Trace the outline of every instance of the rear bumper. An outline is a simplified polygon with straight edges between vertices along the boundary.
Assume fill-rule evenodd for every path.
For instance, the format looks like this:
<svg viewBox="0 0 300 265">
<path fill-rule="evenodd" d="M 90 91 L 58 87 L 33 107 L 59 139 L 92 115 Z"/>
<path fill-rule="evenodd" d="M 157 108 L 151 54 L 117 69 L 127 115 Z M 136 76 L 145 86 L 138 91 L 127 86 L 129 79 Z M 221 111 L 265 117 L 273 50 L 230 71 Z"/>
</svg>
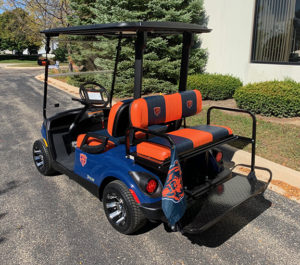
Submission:
<svg viewBox="0 0 300 265">
<path fill-rule="evenodd" d="M 246 176 L 238 175 L 234 173 L 232 178 L 210 190 L 210 192 L 196 199 L 189 198 L 187 201 L 187 209 L 184 215 L 180 221 L 180 225 L 184 233 L 200 233 L 212 226 L 222 218 L 229 212 L 247 200 L 264 192 L 268 185 L 269 184 L 261 181 L 253 180 Z M 141 204 L 140 207 L 142 211 L 149 220 L 159 220 L 167 223 L 167 221 L 162 210 L 161 201 L 149 204 Z"/>
<path fill-rule="evenodd" d="M 145 203 L 140 205 L 140 208 L 142 212 L 143 212 L 147 219 L 151 220 L 155 220 L 166 221 L 164 214 L 162 210 L 161 200 L 157 202 L 153 203 Z"/>
</svg>

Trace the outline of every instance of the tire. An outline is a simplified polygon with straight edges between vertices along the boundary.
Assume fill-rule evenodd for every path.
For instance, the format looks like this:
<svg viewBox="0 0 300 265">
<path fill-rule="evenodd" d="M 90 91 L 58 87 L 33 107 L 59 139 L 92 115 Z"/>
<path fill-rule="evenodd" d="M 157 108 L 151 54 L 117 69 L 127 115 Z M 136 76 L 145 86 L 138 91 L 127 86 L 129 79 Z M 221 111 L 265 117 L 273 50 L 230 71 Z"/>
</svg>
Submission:
<svg viewBox="0 0 300 265">
<path fill-rule="evenodd" d="M 123 234 L 131 234 L 135 232 L 145 225 L 147 220 L 141 211 L 138 205 L 129 191 L 127 187 L 123 182 L 117 180 L 109 183 L 105 188 L 103 194 L 103 205 L 106 216 L 111 225 L 118 231 Z"/>
<path fill-rule="evenodd" d="M 36 167 L 40 173 L 46 176 L 50 176 L 55 174 L 58 173 L 58 172 L 53 169 L 52 164 L 52 160 L 49 151 L 49 149 L 47 148 L 43 139 L 38 139 L 40 140 L 36 140 L 33 145 L 33 160 Z"/>
</svg>

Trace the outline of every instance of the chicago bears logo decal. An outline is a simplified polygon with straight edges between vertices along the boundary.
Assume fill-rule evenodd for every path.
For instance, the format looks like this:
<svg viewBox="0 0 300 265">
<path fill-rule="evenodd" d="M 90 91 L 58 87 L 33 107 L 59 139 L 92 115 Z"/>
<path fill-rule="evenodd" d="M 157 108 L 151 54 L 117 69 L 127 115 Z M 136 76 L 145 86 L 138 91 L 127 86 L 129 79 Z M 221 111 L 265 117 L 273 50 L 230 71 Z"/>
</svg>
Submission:
<svg viewBox="0 0 300 265">
<path fill-rule="evenodd" d="M 154 107 L 153 111 L 154 109 L 154 115 L 158 117 L 159 116 L 161 112 L 161 108 L 159 107 Z"/>
<path fill-rule="evenodd" d="M 162 192 L 162 195 L 163 199 L 167 199 L 171 200 L 176 203 L 178 203 L 184 197 L 183 182 L 182 184 L 181 171 L 180 166 L 178 161 L 176 159 L 175 164 L 175 165 L 168 173 L 167 183 L 164 188 Z"/>
<path fill-rule="evenodd" d="M 187 100 L 186 102 L 187 108 L 191 109 L 191 108 L 193 105 L 193 101 L 191 100 Z"/>
<path fill-rule="evenodd" d="M 81 153 L 80 156 L 80 162 L 83 168 L 86 164 L 87 160 L 87 159 L 86 155 Z"/>
</svg>

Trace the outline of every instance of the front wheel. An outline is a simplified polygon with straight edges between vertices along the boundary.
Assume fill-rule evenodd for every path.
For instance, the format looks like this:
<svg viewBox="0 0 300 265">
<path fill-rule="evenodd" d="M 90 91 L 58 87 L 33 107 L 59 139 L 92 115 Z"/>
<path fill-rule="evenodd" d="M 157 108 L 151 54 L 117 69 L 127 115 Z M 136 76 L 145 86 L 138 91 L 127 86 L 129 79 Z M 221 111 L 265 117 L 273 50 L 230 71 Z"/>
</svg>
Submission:
<svg viewBox="0 0 300 265">
<path fill-rule="evenodd" d="M 35 165 L 40 173 L 46 176 L 48 176 L 56 174 L 57 172 L 53 169 L 51 161 L 52 161 L 50 155 L 49 150 L 46 146 L 43 139 L 38 139 L 40 140 L 36 140 L 33 145 L 33 158 Z"/>
<path fill-rule="evenodd" d="M 105 187 L 103 194 L 103 205 L 105 212 L 107 218 L 111 225 L 118 231 L 124 234 L 131 234 L 135 232 L 139 229 L 146 223 L 146 219 L 140 209 L 138 205 L 129 191 L 126 185 L 122 181 L 117 180 L 110 183 Z"/>
</svg>

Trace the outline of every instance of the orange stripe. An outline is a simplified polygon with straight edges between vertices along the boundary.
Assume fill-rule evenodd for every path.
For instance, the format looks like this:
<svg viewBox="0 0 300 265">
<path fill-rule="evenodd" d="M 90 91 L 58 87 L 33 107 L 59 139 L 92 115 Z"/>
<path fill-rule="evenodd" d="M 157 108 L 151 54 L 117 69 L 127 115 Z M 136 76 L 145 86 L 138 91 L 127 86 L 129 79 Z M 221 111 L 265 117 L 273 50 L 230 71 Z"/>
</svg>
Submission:
<svg viewBox="0 0 300 265">
<path fill-rule="evenodd" d="M 168 122 L 177 120 L 181 119 L 182 115 L 182 99 L 180 93 L 176 93 L 174 94 L 166 95 L 164 96 L 166 109 L 166 117 L 165 122 Z"/>
<path fill-rule="evenodd" d="M 109 113 L 107 129 L 108 133 L 112 136 L 113 128 L 115 117 L 119 109 L 123 104 L 123 102 L 119 102 L 115 104 L 114 104 Z"/>
<path fill-rule="evenodd" d="M 196 114 L 197 113 L 201 112 L 202 108 L 202 96 L 200 91 L 198 90 L 192 90 L 195 92 L 197 101 L 197 110 Z"/>
<path fill-rule="evenodd" d="M 171 153 L 170 148 L 159 144 L 147 142 L 143 142 L 137 145 L 137 154 L 140 155 L 147 156 L 157 159 L 155 160 L 163 161 L 168 158 L 169 158 Z"/>
<path fill-rule="evenodd" d="M 159 161 L 163 161 L 169 158 L 171 154 L 170 148 L 159 144 L 148 142 L 143 142 L 137 145 L 137 154 L 144 157 L 150 157 L 154 159 Z M 213 141 L 213 136 L 210 132 L 201 131 L 193 129 L 186 128 L 184 129 L 180 129 L 180 130 L 169 133 L 168 134 L 174 135 L 186 138 L 192 141 L 193 143 L 193 147 L 195 148 L 209 143 Z"/>
<path fill-rule="evenodd" d="M 139 99 L 135 100 L 134 100 L 131 105 L 130 108 L 130 114 L 131 122 L 134 127 L 143 128 L 147 128 L 148 126 L 148 108 L 146 100 L 142 98 Z"/>
<path fill-rule="evenodd" d="M 231 134 L 232 136 L 233 132 L 232 129 L 226 126 L 219 125 L 215 125 L 211 124 L 211 126 L 221 127 L 227 129 L 230 136 Z"/>
<path fill-rule="evenodd" d="M 196 130 L 194 129 L 185 128 L 177 131 L 172 132 L 168 133 L 170 134 L 186 138 L 192 141 L 193 143 L 194 148 L 207 144 L 213 141 L 213 136 L 211 133 L 203 131 Z"/>
<path fill-rule="evenodd" d="M 77 139 L 77 143 L 76 144 L 78 148 L 80 147 L 82 142 L 85 135 L 86 134 L 82 134 L 78 135 Z"/>
<path fill-rule="evenodd" d="M 130 192 L 137 203 L 140 204 L 140 201 L 135 192 L 131 189 L 129 189 Z"/>
</svg>

